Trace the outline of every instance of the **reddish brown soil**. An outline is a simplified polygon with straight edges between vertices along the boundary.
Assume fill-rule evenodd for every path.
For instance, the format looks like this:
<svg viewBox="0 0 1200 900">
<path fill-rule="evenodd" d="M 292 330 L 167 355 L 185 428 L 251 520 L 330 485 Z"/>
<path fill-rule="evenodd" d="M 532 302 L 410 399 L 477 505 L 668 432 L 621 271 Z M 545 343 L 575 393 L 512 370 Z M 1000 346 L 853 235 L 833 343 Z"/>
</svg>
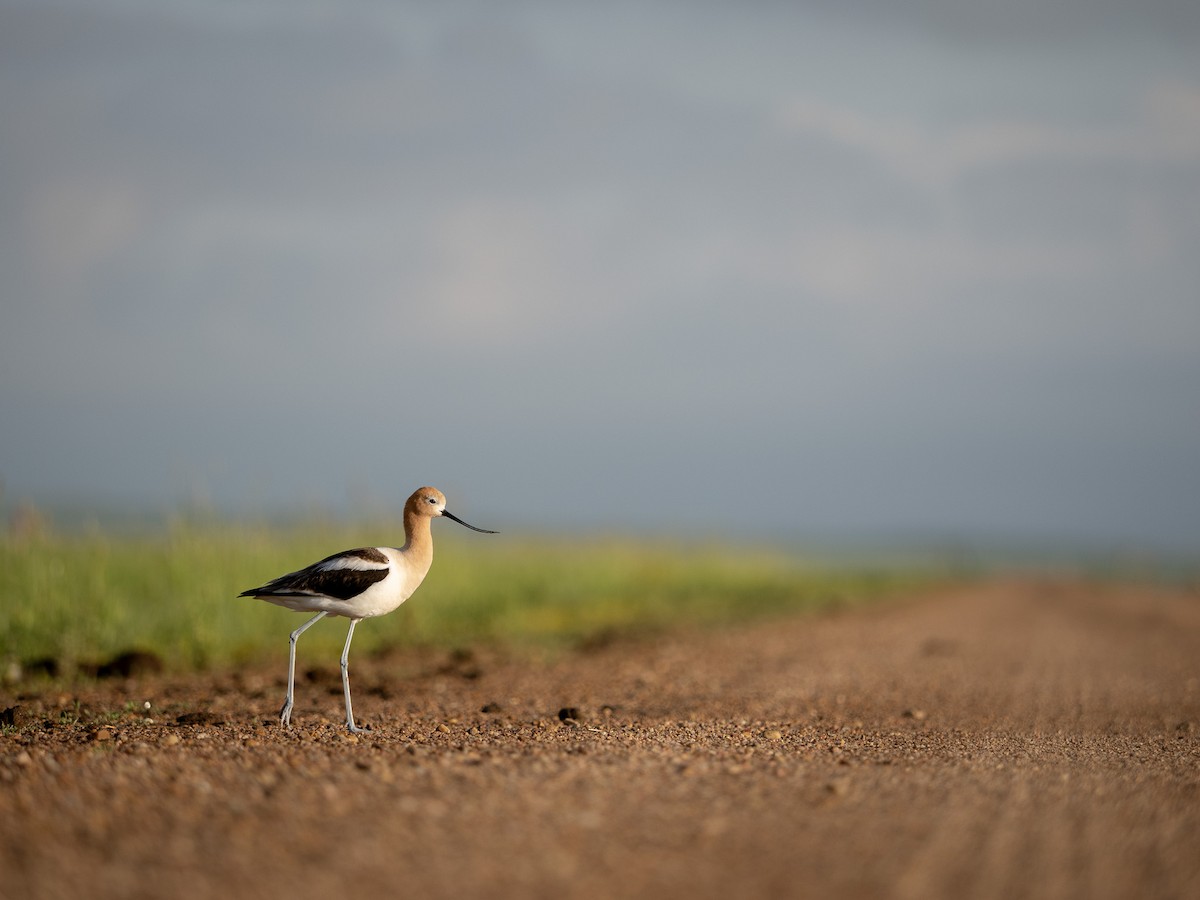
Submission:
<svg viewBox="0 0 1200 900">
<path fill-rule="evenodd" d="M 930 595 L 872 610 L 610 644 L 545 660 L 496 655 L 409 654 L 352 662 L 357 714 L 373 731 L 357 737 L 343 731 L 336 659 L 299 683 L 295 729 L 277 726 L 287 642 L 281 637 L 279 666 L 241 673 L 132 679 L 63 688 L 30 682 L 0 691 L 0 708 L 19 704 L 15 724 L 0 735 L 0 895 L 6 898 L 327 897 L 351 893 L 419 897 L 897 897 L 1200 898 L 1200 598 L 1195 591 L 1008 581 Z"/>
</svg>

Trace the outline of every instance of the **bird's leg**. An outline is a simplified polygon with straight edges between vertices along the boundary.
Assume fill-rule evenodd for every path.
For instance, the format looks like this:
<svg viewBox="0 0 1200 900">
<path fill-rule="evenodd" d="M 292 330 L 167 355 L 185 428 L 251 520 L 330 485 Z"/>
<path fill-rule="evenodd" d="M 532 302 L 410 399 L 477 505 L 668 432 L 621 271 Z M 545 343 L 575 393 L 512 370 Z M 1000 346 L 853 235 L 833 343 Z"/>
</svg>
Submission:
<svg viewBox="0 0 1200 900">
<path fill-rule="evenodd" d="M 350 732 L 356 734 L 365 730 L 357 727 L 354 720 L 348 674 L 348 655 L 355 627 L 359 620 L 351 619 L 344 649 L 340 661 L 345 700 L 347 726 Z"/>
<path fill-rule="evenodd" d="M 280 714 L 281 726 L 290 726 L 290 718 L 294 703 L 294 692 L 296 649 L 297 640 L 301 634 L 327 614 L 323 610 L 290 634 L 289 669 L 286 699 Z"/>
</svg>

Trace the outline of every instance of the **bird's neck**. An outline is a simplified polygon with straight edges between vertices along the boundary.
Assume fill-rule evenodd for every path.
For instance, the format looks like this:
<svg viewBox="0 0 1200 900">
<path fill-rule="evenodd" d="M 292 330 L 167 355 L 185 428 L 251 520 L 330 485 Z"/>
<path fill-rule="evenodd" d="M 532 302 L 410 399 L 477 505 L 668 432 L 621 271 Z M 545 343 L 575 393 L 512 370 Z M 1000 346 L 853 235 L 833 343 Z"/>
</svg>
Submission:
<svg viewBox="0 0 1200 900">
<path fill-rule="evenodd" d="M 406 540 L 404 545 L 401 549 L 405 556 L 417 566 L 427 570 L 432 561 L 433 551 L 433 545 L 431 531 L 431 518 L 413 513 L 406 510 L 404 516 L 404 528 Z"/>
</svg>

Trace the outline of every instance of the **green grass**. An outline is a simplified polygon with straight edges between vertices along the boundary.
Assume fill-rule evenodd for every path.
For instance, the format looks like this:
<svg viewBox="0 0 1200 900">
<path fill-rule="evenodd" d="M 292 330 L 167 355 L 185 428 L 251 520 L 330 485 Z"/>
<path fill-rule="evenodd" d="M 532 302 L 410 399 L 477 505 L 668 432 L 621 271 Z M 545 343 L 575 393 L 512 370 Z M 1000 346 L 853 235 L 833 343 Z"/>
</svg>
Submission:
<svg viewBox="0 0 1200 900">
<path fill-rule="evenodd" d="M 857 603 L 929 583 L 937 576 L 913 567 L 826 567 L 806 564 L 777 551 L 660 541 L 456 536 L 442 530 L 432 571 L 418 593 L 396 612 L 368 623 L 355 634 L 357 654 L 399 645 L 459 646 L 476 643 L 559 645 L 591 640 L 613 633 L 634 634 L 678 626 L 700 627 Z M 225 666 L 284 654 L 288 632 L 304 621 L 303 615 L 236 594 L 343 548 L 372 544 L 402 532 L 393 522 L 368 528 L 311 525 L 285 528 L 176 524 L 157 536 L 122 536 L 104 533 L 0 538 L 0 660 L 52 657 L 70 666 L 103 660 L 131 647 L 157 652 L 173 670 Z M 346 629 L 324 624 L 305 634 L 309 654 L 337 655 Z"/>
</svg>

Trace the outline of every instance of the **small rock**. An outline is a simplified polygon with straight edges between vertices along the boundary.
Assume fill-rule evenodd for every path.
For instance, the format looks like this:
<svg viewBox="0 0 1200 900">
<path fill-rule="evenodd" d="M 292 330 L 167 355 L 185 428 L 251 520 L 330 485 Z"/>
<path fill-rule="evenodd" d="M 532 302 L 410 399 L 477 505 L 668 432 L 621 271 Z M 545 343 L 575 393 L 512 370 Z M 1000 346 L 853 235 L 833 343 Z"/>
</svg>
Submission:
<svg viewBox="0 0 1200 900">
<path fill-rule="evenodd" d="M 503 707 L 498 703 L 493 701 L 487 703 L 481 708 L 481 712 L 486 713 L 498 713 L 503 711 Z"/>
<path fill-rule="evenodd" d="M 181 738 L 175 734 L 169 734 L 162 741 L 163 746 L 174 746 L 181 743 Z"/>
<path fill-rule="evenodd" d="M 31 755 L 28 751 L 23 750 L 14 757 L 15 764 L 23 768 L 32 765 L 33 759 Z"/>
<path fill-rule="evenodd" d="M 902 713 L 902 717 L 912 719 L 917 721 L 921 721 L 925 719 L 927 714 L 924 710 L 914 708 L 906 710 Z"/>
<path fill-rule="evenodd" d="M 570 720 L 579 721 L 581 717 L 579 709 L 575 707 L 564 707 L 559 710 L 557 714 L 558 719 L 563 722 Z"/>
<path fill-rule="evenodd" d="M 783 735 L 780 730 L 772 730 L 767 732 L 766 737 L 770 740 L 774 741 L 778 741 L 782 739 Z"/>
<path fill-rule="evenodd" d="M 105 742 L 113 740 L 115 736 L 112 730 L 106 727 L 100 727 L 94 731 L 89 735 L 89 739 L 96 742 Z"/>
<path fill-rule="evenodd" d="M 15 726 L 19 705 L 17 706 L 9 707 L 0 712 L 0 726 Z"/>
</svg>

